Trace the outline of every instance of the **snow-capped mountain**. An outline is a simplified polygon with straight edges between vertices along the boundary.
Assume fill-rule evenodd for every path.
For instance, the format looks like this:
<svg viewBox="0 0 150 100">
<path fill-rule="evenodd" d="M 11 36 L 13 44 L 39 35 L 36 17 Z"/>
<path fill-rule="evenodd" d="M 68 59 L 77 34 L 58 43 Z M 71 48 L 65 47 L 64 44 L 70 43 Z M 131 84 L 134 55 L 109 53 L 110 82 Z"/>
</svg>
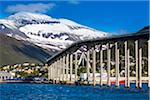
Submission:
<svg viewBox="0 0 150 100">
<path fill-rule="evenodd" d="M 50 50 L 54 50 L 58 51 L 66 47 L 76 41 L 90 39 L 100 38 L 108 36 L 108 33 L 107 33 L 93 29 L 83 25 L 81 25 L 77 23 L 67 19 L 56 19 L 51 17 L 47 15 L 34 13 L 24 12 L 21 12 L 17 13 L 8 17 L 8 18 L 0 20 L 0 33 L 5 34 L 9 36 L 13 37 L 20 40 L 28 41 L 43 48 Z"/>
</svg>

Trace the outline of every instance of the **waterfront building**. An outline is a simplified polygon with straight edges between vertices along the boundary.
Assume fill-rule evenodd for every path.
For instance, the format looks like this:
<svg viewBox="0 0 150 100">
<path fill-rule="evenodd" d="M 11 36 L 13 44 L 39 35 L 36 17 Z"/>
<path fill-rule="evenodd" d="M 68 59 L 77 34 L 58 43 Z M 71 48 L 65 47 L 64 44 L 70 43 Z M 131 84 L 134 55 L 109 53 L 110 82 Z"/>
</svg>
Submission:
<svg viewBox="0 0 150 100">
<path fill-rule="evenodd" d="M 15 75 L 14 73 L 4 72 L 6 71 L 0 71 L 0 81 L 3 81 L 9 79 L 13 79 Z"/>
</svg>

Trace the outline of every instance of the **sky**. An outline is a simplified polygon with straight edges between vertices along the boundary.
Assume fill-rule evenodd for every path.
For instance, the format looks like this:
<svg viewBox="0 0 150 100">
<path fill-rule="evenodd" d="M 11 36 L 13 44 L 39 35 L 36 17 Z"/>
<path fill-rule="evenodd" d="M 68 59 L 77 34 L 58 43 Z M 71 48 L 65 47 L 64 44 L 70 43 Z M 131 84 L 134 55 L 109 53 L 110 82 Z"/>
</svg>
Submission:
<svg viewBox="0 0 150 100">
<path fill-rule="evenodd" d="M 11 15 L 21 11 L 25 11 L 29 12 L 40 13 L 46 14 L 54 18 L 65 18 L 76 22 L 80 24 L 85 25 L 98 30 L 108 32 L 114 34 L 119 34 L 132 33 L 137 31 L 146 26 L 150 25 L 149 22 L 149 2 L 145 0 L 146 1 L 99 1 L 101 0 L 93 1 L 85 1 L 81 0 L 75 1 L 77 0 L 62 1 L 58 0 L 52 1 L 43 0 L 41 1 L 35 0 L 37 1 L 32 0 L 32 1 L 27 0 L 22 1 L 18 0 L 17 1 L 11 0 L 13 1 L 5 0 L 7 1 L 0 0 L 0 19 L 2 19 L 6 18 Z"/>
</svg>

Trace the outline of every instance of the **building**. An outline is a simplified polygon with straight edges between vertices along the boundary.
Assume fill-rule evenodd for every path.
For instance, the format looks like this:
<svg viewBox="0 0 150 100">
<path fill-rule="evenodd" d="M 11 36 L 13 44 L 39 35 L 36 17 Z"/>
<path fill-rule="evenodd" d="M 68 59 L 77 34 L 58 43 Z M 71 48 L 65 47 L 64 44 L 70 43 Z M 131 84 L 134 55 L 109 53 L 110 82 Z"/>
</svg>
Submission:
<svg viewBox="0 0 150 100">
<path fill-rule="evenodd" d="M 9 79 L 13 79 L 15 75 L 12 73 L 6 72 L 4 71 L 0 71 L 0 81 L 3 81 Z"/>
</svg>

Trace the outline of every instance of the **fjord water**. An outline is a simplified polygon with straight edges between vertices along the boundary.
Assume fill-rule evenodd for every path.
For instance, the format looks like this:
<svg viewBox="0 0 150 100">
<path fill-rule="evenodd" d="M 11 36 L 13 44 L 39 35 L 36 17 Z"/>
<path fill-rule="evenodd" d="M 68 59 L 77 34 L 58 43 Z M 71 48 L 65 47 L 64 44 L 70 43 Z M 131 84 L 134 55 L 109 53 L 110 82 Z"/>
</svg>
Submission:
<svg viewBox="0 0 150 100">
<path fill-rule="evenodd" d="M 150 91 L 147 89 L 124 88 L 106 87 L 94 86 L 96 87 L 90 86 L 83 86 L 65 85 L 47 84 L 19 84 L 15 83 L 17 84 L 0 84 L 0 100 L 149 100 L 149 95 Z"/>
</svg>

